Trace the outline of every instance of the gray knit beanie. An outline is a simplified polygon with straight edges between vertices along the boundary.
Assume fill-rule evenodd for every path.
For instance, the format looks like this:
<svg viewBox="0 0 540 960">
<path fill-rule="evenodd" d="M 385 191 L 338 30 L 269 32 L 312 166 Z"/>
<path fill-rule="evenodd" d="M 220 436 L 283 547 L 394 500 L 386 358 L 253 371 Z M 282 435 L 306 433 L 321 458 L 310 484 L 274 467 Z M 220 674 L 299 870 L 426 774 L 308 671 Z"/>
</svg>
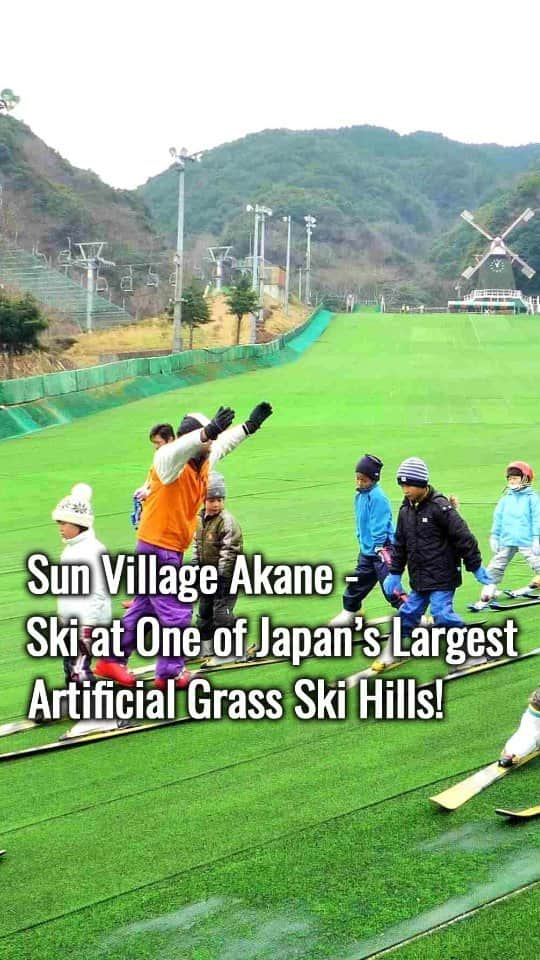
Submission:
<svg viewBox="0 0 540 960">
<path fill-rule="evenodd" d="M 206 498 L 226 498 L 226 489 L 224 477 L 219 472 L 211 472 L 209 478 Z"/>
</svg>

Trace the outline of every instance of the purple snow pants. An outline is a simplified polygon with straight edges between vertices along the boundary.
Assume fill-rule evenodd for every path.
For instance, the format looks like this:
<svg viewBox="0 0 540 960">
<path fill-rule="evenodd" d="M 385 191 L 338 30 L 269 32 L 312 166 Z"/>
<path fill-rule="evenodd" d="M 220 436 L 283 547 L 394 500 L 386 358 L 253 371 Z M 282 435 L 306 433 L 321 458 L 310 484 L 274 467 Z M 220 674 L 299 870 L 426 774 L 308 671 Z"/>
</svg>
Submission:
<svg viewBox="0 0 540 960">
<path fill-rule="evenodd" d="M 124 658 L 108 658 L 124 664 L 136 648 L 136 630 L 139 619 L 144 616 L 155 616 L 162 626 L 184 628 L 190 625 L 192 614 L 192 605 L 179 601 L 175 595 L 163 596 L 138 595 L 122 620 L 124 631 L 122 642 Z M 156 554 L 160 566 L 166 564 L 182 567 L 183 553 L 161 548 L 139 540 L 134 551 L 139 554 Z M 173 657 L 159 656 L 156 665 L 156 678 L 169 679 L 178 676 L 184 668 L 184 657 Z"/>
</svg>

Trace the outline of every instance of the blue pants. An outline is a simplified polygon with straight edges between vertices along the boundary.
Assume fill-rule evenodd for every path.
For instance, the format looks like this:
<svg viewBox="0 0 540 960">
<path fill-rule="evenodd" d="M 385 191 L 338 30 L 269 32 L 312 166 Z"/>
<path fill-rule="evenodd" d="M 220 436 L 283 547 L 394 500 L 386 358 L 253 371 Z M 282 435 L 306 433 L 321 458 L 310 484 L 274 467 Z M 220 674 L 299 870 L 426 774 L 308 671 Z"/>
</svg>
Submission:
<svg viewBox="0 0 540 960">
<path fill-rule="evenodd" d="M 453 608 L 454 590 L 437 590 L 422 592 L 411 591 L 406 602 L 402 604 L 399 610 L 403 636 L 409 635 L 411 630 L 418 625 L 428 606 L 430 606 L 435 625 L 441 626 L 458 627 L 464 626 L 464 622 L 460 616 L 456 614 Z"/>
<path fill-rule="evenodd" d="M 378 582 L 386 600 L 397 609 L 402 601 L 395 597 L 391 598 L 385 594 L 382 585 L 389 571 L 388 567 L 378 555 L 364 555 L 360 553 L 354 573 L 357 582 L 348 583 L 343 596 L 343 606 L 346 611 L 355 612 L 360 609 L 362 602 Z"/>
</svg>

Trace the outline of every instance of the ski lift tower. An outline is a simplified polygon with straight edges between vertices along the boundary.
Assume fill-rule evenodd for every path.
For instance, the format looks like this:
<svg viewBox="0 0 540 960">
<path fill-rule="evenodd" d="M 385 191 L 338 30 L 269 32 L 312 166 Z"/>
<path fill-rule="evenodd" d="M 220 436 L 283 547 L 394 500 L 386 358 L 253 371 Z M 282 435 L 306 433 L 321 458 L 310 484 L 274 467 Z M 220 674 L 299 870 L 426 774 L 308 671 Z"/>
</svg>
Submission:
<svg viewBox="0 0 540 960">
<path fill-rule="evenodd" d="M 231 246 L 220 246 L 216 247 L 207 247 L 210 260 L 215 266 L 214 276 L 212 278 L 215 284 L 215 291 L 220 292 L 222 288 L 223 272 L 224 263 L 229 257 L 229 253 L 232 248 Z"/>
<path fill-rule="evenodd" d="M 100 267 L 115 267 L 115 262 L 107 260 L 101 256 L 103 248 L 107 243 L 103 241 L 93 241 L 95 242 L 76 243 L 80 251 L 80 256 L 74 261 L 75 265 L 85 268 L 87 273 L 87 313 L 86 332 L 92 332 L 92 323 L 94 299 L 94 295 L 96 291 L 96 278 Z"/>
</svg>

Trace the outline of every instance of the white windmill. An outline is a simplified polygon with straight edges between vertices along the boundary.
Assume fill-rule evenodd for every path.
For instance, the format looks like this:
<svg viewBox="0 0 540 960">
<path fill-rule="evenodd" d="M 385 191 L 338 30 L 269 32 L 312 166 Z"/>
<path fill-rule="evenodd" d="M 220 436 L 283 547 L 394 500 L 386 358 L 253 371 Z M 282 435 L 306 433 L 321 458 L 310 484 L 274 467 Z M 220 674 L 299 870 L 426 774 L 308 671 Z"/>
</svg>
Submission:
<svg viewBox="0 0 540 960">
<path fill-rule="evenodd" d="M 479 256 L 476 263 L 467 267 L 461 274 L 468 281 L 478 272 L 479 285 L 461 301 L 449 301 L 449 309 L 459 309 L 458 304 L 461 308 L 479 312 L 508 310 L 514 312 L 525 312 L 529 310 L 529 303 L 517 288 L 513 268 L 516 264 L 527 279 L 531 279 L 537 272 L 504 242 L 508 236 L 519 224 L 529 221 L 536 213 L 532 208 L 526 208 L 500 235 L 494 236 L 485 228 L 476 222 L 472 213 L 465 209 L 460 216 L 490 242 L 486 252 Z"/>
</svg>

